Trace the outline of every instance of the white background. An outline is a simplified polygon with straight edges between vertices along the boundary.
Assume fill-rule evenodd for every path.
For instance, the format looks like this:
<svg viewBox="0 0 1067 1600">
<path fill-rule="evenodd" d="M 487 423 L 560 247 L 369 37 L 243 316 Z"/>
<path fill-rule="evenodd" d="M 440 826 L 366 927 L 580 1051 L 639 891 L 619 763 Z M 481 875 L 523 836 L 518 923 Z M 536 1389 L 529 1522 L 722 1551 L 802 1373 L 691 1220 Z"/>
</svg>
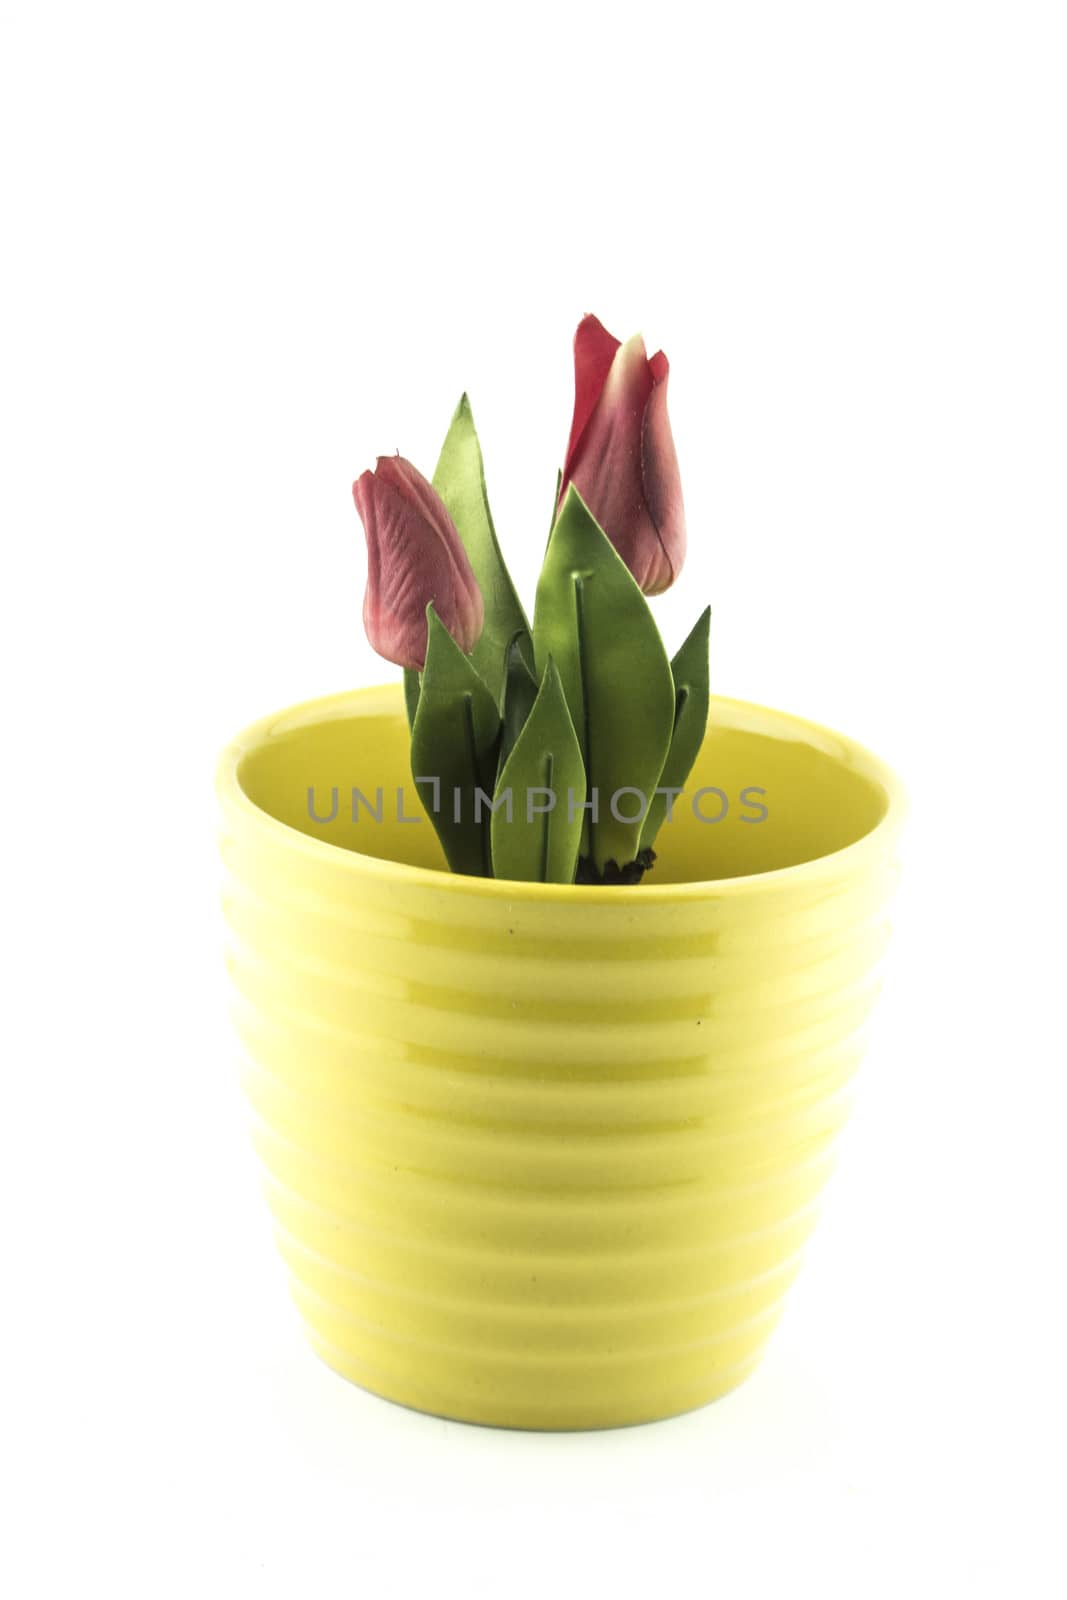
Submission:
<svg viewBox="0 0 1067 1600">
<path fill-rule="evenodd" d="M 1056 4 L 540 5 L 98 4 L 0 5 L 2 475 L 6 990 L 1 1162 L 3 1568 L 9 1595 L 583 1596 L 1063 1594 L 1064 1460 L 1063 632 L 1067 386 L 1064 9 Z M 671 356 L 671 409 L 687 494 L 692 555 L 659 614 L 672 647 L 710 598 L 715 688 L 839 725 L 896 763 L 912 791 L 907 877 L 877 1035 L 820 1231 L 761 1371 L 735 1396 L 683 1420 L 615 1433 L 557 1438 L 487 1431 L 409 1414 L 344 1384 L 306 1351 L 274 1254 L 244 1131 L 221 976 L 211 769 L 219 746 L 262 711 L 389 674 L 360 636 L 364 549 L 348 486 L 376 453 L 399 448 L 429 470 L 460 389 L 472 393 L 497 522 L 528 597 L 570 419 L 570 335 L 586 309 Z"/>
</svg>

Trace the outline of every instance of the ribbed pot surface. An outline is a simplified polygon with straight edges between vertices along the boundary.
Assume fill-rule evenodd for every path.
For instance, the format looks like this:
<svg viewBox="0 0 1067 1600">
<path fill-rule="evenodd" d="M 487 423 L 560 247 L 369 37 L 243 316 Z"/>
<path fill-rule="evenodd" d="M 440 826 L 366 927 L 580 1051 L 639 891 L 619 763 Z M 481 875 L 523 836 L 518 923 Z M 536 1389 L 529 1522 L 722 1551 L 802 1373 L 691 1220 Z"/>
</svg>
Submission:
<svg viewBox="0 0 1067 1600">
<path fill-rule="evenodd" d="M 443 1416 L 499 1425 L 558 1429 L 621 1425 L 687 1411 L 732 1389 L 756 1366 L 801 1258 L 842 1125 L 885 945 L 900 799 L 890 774 L 857 746 L 780 714 L 717 700 L 699 773 L 709 783 L 771 779 L 765 836 L 736 835 L 756 870 L 702 882 L 666 880 L 701 867 L 701 852 L 730 853 L 730 835 L 689 818 L 663 847 L 664 876 L 632 889 L 579 889 L 483 882 L 357 852 L 353 845 L 434 859 L 431 829 L 344 819 L 339 837 L 307 815 L 308 786 L 402 785 L 405 730 L 398 692 L 380 690 L 334 697 L 259 724 L 233 743 L 220 768 L 229 958 L 253 1127 L 278 1241 L 311 1342 L 329 1365 L 374 1393 Z M 810 848 L 821 819 L 831 853 L 789 864 L 783 856 Z M 806 787 L 790 821 L 771 806 L 789 807 L 788 782 Z"/>
</svg>

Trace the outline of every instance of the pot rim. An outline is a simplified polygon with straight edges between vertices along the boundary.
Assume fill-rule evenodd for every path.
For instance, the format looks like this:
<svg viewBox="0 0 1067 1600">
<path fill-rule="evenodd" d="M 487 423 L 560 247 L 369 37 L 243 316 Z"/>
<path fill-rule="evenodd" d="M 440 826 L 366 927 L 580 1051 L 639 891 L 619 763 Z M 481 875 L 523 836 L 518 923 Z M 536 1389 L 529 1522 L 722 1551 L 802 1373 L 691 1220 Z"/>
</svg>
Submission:
<svg viewBox="0 0 1067 1600">
<path fill-rule="evenodd" d="M 241 785 L 238 771 L 243 757 L 280 732 L 333 719 L 361 707 L 365 712 L 402 714 L 402 687 L 398 684 L 381 684 L 314 697 L 258 718 L 231 739 L 218 759 L 215 786 L 220 803 L 257 829 L 297 852 L 356 875 L 442 891 L 501 900 L 564 904 L 648 905 L 767 892 L 863 869 L 872 858 L 884 857 L 898 838 L 907 809 L 906 790 L 894 770 L 870 750 L 848 736 L 799 715 L 733 697 L 712 695 L 708 725 L 727 723 L 744 731 L 804 739 L 835 759 L 840 766 L 859 773 L 883 789 L 887 803 L 883 816 L 869 832 L 847 846 L 790 866 L 731 877 L 666 884 L 610 885 L 549 884 L 473 877 L 367 855 L 305 833 L 276 818 L 252 800 Z"/>
</svg>

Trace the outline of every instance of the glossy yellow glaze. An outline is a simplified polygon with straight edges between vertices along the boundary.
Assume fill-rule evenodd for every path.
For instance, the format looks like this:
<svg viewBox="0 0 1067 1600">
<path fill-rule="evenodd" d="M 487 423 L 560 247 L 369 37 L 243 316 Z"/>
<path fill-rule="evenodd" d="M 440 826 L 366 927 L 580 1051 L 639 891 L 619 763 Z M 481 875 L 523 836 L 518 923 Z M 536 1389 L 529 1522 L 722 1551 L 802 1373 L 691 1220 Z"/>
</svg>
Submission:
<svg viewBox="0 0 1067 1600">
<path fill-rule="evenodd" d="M 397 687 L 332 696 L 260 721 L 226 750 L 219 772 L 230 967 L 256 1141 L 281 1252 L 312 1344 L 332 1367 L 373 1392 L 425 1411 L 488 1424 L 555 1429 L 624 1425 L 693 1409 L 735 1387 L 756 1365 L 799 1262 L 843 1122 L 885 942 L 902 798 L 890 771 L 853 742 L 793 716 L 714 698 L 709 733 L 688 790 L 657 842 L 661 860 L 640 887 L 595 889 L 473 880 L 447 874 L 429 823 L 397 821 L 396 787 L 405 787 L 404 814 L 421 814 L 407 770 L 407 731 Z M 695 817 L 692 795 L 714 785 L 728 800 L 721 823 Z M 744 789 L 764 789 L 765 822 L 739 800 Z M 383 814 L 380 823 L 351 798 L 354 786 Z M 698 808 L 715 817 L 723 800 L 705 793 Z"/>
</svg>

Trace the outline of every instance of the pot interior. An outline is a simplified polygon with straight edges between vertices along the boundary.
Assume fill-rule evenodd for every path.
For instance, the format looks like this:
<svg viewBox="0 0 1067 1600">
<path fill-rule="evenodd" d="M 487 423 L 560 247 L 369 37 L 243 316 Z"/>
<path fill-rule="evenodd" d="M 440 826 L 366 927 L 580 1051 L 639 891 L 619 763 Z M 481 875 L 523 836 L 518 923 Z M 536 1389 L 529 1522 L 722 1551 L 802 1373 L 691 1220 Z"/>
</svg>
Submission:
<svg viewBox="0 0 1067 1600">
<path fill-rule="evenodd" d="M 690 780 L 656 839 L 657 862 L 646 883 L 668 884 L 738 877 L 794 866 L 839 851 L 869 834 L 885 817 L 891 804 L 890 775 L 872 755 L 843 737 L 801 719 L 744 702 L 713 698 L 708 733 Z M 424 815 L 408 765 L 408 734 L 399 688 L 390 687 L 344 694 L 302 706 L 258 726 L 238 757 L 236 778 L 250 801 L 277 821 L 342 849 L 424 868 L 447 869 L 434 832 Z M 627 811 L 639 802 L 624 794 L 617 802 Z"/>
</svg>

